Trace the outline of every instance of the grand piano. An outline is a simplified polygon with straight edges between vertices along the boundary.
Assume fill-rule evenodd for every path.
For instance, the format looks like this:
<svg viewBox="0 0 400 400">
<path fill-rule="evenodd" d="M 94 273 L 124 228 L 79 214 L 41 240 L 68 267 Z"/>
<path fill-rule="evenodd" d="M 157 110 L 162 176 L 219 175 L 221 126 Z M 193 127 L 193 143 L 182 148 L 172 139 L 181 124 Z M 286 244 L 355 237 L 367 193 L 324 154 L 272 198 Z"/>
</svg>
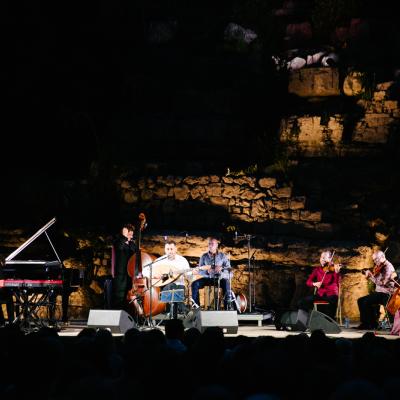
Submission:
<svg viewBox="0 0 400 400">
<path fill-rule="evenodd" d="M 59 326 L 55 318 L 56 296 L 62 294 L 62 321 L 66 322 L 68 318 L 68 305 L 69 295 L 81 285 L 83 278 L 82 271 L 77 269 L 65 268 L 47 232 L 50 227 L 57 221 L 53 218 L 6 258 L 0 272 L 0 288 L 4 288 L 14 302 L 15 308 L 15 316 L 13 323 L 19 324 L 22 330 L 28 333 L 43 326 Z M 42 234 L 45 235 L 55 255 L 56 260 L 40 260 L 30 259 L 26 260 L 16 259 L 18 255 Z M 47 310 L 47 318 L 42 318 L 43 310 Z"/>
</svg>

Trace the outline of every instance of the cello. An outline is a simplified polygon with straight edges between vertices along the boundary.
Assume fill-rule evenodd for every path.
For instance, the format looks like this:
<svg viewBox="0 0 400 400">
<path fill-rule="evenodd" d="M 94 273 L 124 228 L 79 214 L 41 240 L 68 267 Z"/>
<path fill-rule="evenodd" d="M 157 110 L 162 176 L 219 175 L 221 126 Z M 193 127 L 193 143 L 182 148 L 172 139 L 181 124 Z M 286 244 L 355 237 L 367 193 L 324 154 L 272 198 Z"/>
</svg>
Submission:
<svg viewBox="0 0 400 400">
<path fill-rule="evenodd" d="M 400 285 L 395 279 L 391 278 L 390 281 L 394 282 L 397 287 L 392 294 L 386 306 L 387 311 L 393 315 L 393 317 L 400 308 Z"/>
<path fill-rule="evenodd" d="M 148 253 L 141 248 L 141 234 L 147 225 L 145 213 L 140 213 L 137 227 L 136 246 L 136 253 L 128 260 L 127 269 L 127 273 L 132 279 L 132 289 L 128 290 L 127 298 L 128 302 L 131 306 L 133 314 L 138 316 L 147 318 L 151 315 L 156 315 L 165 311 L 166 307 L 166 303 L 160 302 L 159 299 L 160 287 L 155 287 L 151 288 L 147 279 L 142 274 L 142 268 L 147 265 L 153 262 L 156 258 L 154 255 Z"/>
</svg>

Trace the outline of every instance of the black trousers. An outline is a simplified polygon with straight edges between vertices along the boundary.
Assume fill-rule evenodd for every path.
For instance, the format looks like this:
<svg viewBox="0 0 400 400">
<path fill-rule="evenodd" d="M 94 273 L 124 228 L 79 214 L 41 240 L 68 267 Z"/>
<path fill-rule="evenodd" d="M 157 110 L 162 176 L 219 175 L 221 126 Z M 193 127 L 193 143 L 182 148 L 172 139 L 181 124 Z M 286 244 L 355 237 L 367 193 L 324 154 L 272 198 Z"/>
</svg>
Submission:
<svg viewBox="0 0 400 400">
<path fill-rule="evenodd" d="M 379 314 L 378 313 L 377 306 L 382 305 L 386 306 L 386 304 L 390 296 L 389 294 L 378 292 L 374 292 L 370 294 L 362 297 L 357 300 L 358 305 L 360 313 L 360 317 L 361 323 L 367 327 L 372 328 L 376 328 Z"/>
<path fill-rule="evenodd" d="M 132 280 L 127 273 L 125 269 L 114 277 L 112 284 L 112 307 L 115 309 L 120 309 L 125 310 L 127 306 L 127 299 L 126 299 L 128 291 L 132 288 Z"/>
<path fill-rule="evenodd" d="M 211 286 L 215 287 L 218 283 L 218 279 L 216 279 L 205 277 L 193 282 L 191 286 L 192 292 L 192 297 L 195 303 L 198 305 L 200 304 L 199 295 L 199 290 L 207 286 Z M 231 299 L 231 290 L 230 283 L 229 279 L 220 279 L 219 283 L 223 293 L 224 301 L 224 309 L 227 310 L 229 303 Z"/>
<path fill-rule="evenodd" d="M 338 296 L 327 296 L 311 295 L 303 298 L 299 300 L 298 304 L 298 308 L 307 311 L 312 310 L 314 306 L 313 307 L 313 302 L 316 300 L 323 300 L 328 302 L 329 303 L 326 307 L 326 314 L 332 318 L 333 319 L 335 319 L 336 315 L 336 311 L 338 302 Z"/>
</svg>

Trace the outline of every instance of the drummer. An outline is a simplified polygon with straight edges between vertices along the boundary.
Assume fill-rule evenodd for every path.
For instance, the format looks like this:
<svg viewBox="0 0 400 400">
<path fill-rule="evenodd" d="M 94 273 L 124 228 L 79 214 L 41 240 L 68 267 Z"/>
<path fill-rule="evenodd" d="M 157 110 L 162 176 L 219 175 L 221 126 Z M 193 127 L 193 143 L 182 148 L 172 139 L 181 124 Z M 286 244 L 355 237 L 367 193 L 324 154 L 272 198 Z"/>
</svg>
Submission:
<svg viewBox="0 0 400 400">
<path fill-rule="evenodd" d="M 152 279 L 154 285 L 154 281 L 177 276 L 177 280 L 162 287 L 162 290 L 172 290 L 185 289 L 184 273 L 190 270 L 190 266 L 186 258 L 178 254 L 177 253 L 177 249 L 176 242 L 172 240 L 167 240 L 164 247 L 165 255 L 153 261 Z M 175 303 L 179 306 L 173 308 L 173 318 L 177 318 L 178 313 L 184 313 L 184 303 Z M 150 267 L 145 267 L 142 272 L 143 276 L 150 278 Z M 166 276 L 166 266 L 169 266 L 169 275 Z"/>
<path fill-rule="evenodd" d="M 208 251 L 200 257 L 199 268 L 203 269 L 200 273 L 202 279 L 194 280 L 191 285 L 193 301 L 197 305 L 199 305 L 199 290 L 207 286 L 216 286 L 218 284 L 222 290 L 225 310 L 229 310 L 232 305 L 232 296 L 230 280 L 232 275 L 230 261 L 227 255 L 218 249 L 219 243 L 217 238 L 211 237 L 208 240 Z"/>
</svg>

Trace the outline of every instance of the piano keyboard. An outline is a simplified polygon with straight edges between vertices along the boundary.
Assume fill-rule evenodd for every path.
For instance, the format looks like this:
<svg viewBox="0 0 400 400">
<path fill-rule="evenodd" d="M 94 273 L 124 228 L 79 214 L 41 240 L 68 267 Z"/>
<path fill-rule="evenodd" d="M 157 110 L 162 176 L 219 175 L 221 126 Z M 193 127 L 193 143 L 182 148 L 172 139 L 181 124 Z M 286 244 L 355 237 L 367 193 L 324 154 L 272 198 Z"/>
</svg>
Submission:
<svg viewBox="0 0 400 400">
<path fill-rule="evenodd" d="M 59 279 L 55 280 L 47 280 L 39 279 L 35 280 L 25 279 L 2 279 L 0 282 L 0 288 L 16 288 L 14 287 L 21 288 L 32 288 L 55 287 L 62 287 L 63 281 Z"/>
</svg>

